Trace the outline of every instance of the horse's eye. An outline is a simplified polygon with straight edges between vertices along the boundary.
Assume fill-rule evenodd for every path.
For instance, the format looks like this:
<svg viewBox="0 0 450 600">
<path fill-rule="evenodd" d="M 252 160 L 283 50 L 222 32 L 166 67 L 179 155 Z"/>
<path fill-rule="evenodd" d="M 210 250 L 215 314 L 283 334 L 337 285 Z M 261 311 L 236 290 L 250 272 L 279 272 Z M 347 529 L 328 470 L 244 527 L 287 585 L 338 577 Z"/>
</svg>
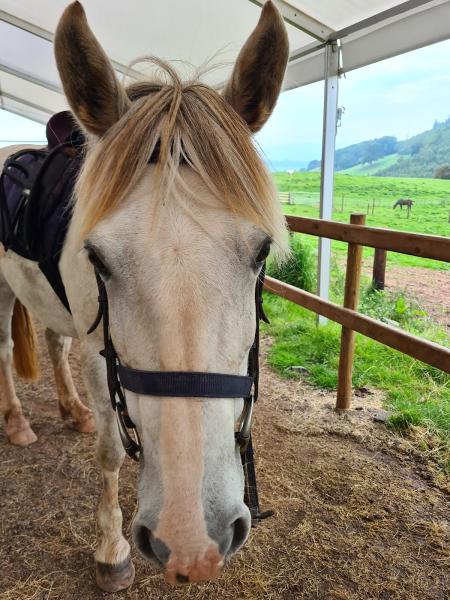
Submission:
<svg viewBox="0 0 450 600">
<path fill-rule="evenodd" d="M 99 256 L 96 250 L 90 245 L 86 244 L 85 248 L 87 252 L 88 259 L 99 274 L 106 278 L 110 277 L 111 273 L 110 271 L 103 261 Z"/>
<path fill-rule="evenodd" d="M 260 248 L 257 256 L 255 260 L 255 264 L 257 268 L 261 267 L 262 263 L 264 262 L 268 255 L 270 251 L 271 245 L 271 240 L 270 238 L 266 238 Z"/>
</svg>

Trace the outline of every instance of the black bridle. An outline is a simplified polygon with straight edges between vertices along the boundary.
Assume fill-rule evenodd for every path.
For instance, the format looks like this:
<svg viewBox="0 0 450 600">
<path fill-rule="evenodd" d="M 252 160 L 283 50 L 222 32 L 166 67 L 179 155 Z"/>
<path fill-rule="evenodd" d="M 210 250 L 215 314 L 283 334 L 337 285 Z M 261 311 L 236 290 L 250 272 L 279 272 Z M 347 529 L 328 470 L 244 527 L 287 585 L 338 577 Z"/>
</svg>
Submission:
<svg viewBox="0 0 450 600">
<path fill-rule="evenodd" d="M 169 397 L 227 398 L 244 398 L 244 405 L 235 438 L 240 450 L 245 479 L 245 490 L 244 499 L 251 513 L 252 524 L 253 528 L 263 519 L 272 515 L 273 511 L 260 512 L 254 463 L 251 430 L 253 407 L 258 398 L 259 386 L 259 320 L 269 323 L 262 306 L 262 294 L 265 270 L 263 265 L 255 289 L 256 321 L 255 337 L 248 358 L 248 372 L 246 376 L 204 372 L 180 372 L 136 370 L 122 365 L 116 352 L 110 335 L 108 298 L 104 283 L 96 268 L 95 273 L 99 293 L 98 297 L 99 309 L 94 322 L 87 332 L 92 333 L 103 320 L 104 349 L 100 352 L 106 362 L 108 387 L 112 406 L 116 414 L 120 437 L 125 451 L 133 460 L 138 461 L 142 450 L 142 446 L 135 426 L 129 415 L 126 402 L 125 389 L 143 395 Z"/>
</svg>

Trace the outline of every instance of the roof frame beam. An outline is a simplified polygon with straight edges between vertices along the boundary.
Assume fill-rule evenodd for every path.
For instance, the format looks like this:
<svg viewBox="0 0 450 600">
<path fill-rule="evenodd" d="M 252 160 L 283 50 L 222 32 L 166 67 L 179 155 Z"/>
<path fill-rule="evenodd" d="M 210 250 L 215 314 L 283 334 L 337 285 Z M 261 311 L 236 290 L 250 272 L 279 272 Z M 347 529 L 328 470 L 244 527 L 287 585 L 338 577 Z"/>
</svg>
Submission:
<svg viewBox="0 0 450 600">
<path fill-rule="evenodd" d="M 293 62 L 302 58 L 304 58 L 321 50 L 325 49 L 327 42 L 324 42 L 319 44 L 315 43 L 312 43 L 297 50 L 292 51 L 289 56 L 288 62 Z"/>
<path fill-rule="evenodd" d="M 3 92 L 0 88 L 0 99 L 5 98 L 24 106 L 28 107 L 32 109 L 52 116 L 54 113 L 53 111 L 43 106 L 29 101 L 14 95 L 7 92 Z M 8 110 L 10 109 L 5 109 Z"/>
<path fill-rule="evenodd" d="M 33 35 L 49 42 L 53 43 L 54 37 L 53 33 L 3 10 L 0 10 L 0 20 Z M 114 69 L 124 75 L 136 79 L 142 79 L 142 74 L 135 70 L 117 61 L 110 59 Z"/>
<path fill-rule="evenodd" d="M 334 30 L 328 26 L 317 20 L 300 10 L 290 4 L 285 0 L 274 0 L 274 2 L 277 6 L 285 21 L 294 27 L 302 31 L 308 35 L 314 38 L 318 41 L 323 42 L 330 38 L 330 36 L 334 34 Z M 252 3 L 260 7 L 264 6 L 265 0 L 248 0 Z"/>
<path fill-rule="evenodd" d="M 13 26 L 21 29 L 35 36 L 50 42 L 53 42 L 54 37 L 52 33 L 32 23 L 18 17 L 14 15 L 3 10 L 0 10 L 0 20 L 5 22 Z"/>
<path fill-rule="evenodd" d="M 428 4 L 435 3 L 435 0 L 407 0 L 407 1 L 358 22 L 331 34 L 328 40 L 333 41 L 344 38 L 347 36 L 373 26 L 411 11 L 417 8 L 424 7 Z"/>
<path fill-rule="evenodd" d="M 290 62 L 297 60 L 324 49 L 327 41 L 335 41 L 340 40 L 352 34 L 368 28 L 387 20 L 395 17 L 420 7 L 425 7 L 431 3 L 436 4 L 436 0 L 407 0 L 407 1 L 390 9 L 388 9 L 352 25 L 337 31 L 333 31 L 328 38 L 321 43 L 313 43 L 307 46 L 298 49 L 291 52 L 289 59 Z M 444 3 L 445 0 L 440 0 L 439 4 Z M 264 4 L 262 2 L 257 4 Z"/>
<path fill-rule="evenodd" d="M 28 82 L 37 85 L 53 92 L 61 94 L 63 93 L 62 88 L 42 79 L 14 68 L 0 62 L 0 71 Z"/>
<path fill-rule="evenodd" d="M 398 6 L 404 8 L 407 3 L 412 12 L 414 2 L 415 8 L 422 6 L 423 10 L 404 14 L 402 18 L 395 18 L 392 14 L 383 21 L 371 22 L 371 26 L 366 25 L 364 35 L 358 34 L 362 29 L 354 30 L 352 35 L 348 31 L 342 40 L 343 46 L 344 71 L 349 71 L 425 46 L 445 40 L 450 38 L 450 2 L 446 0 L 411 0 Z M 291 53 L 285 81 L 284 91 L 319 81 L 324 78 L 323 63 L 323 57 L 325 44 L 312 44 Z M 407 45 L 398 46 L 397 40 L 407 35 L 409 41 Z M 375 58 L 371 55 L 373 47 L 381 49 Z M 428 13 L 431 18 L 423 18 L 423 13 Z"/>
<path fill-rule="evenodd" d="M 48 122 L 48 118 L 40 118 L 36 115 L 32 116 L 26 110 L 22 110 L 15 108 L 5 107 L 0 104 L 0 110 L 5 110 L 5 111 L 27 119 L 38 123 L 44 125 Z M 0 98 L 1 101 L 1 95 Z"/>
</svg>

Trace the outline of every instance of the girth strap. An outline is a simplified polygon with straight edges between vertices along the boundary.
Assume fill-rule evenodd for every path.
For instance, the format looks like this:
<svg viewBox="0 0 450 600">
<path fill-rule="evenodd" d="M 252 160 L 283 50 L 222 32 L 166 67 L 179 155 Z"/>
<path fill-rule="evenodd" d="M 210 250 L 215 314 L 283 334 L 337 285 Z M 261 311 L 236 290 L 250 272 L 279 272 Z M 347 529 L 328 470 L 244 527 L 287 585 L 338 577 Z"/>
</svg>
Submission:
<svg viewBox="0 0 450 600">
<path fill-rule="evenodd" d="M 152 396 L 183 397 L 224 398 L 240 398 L 250 396 L 253 383 L 252 377 L 206 372 L 178 372 L 156 371 L 146 371 L 129 368 L 118 363 L 117 370 L 121 385 L 126 389 L 135 393 Z"/>
</svg>

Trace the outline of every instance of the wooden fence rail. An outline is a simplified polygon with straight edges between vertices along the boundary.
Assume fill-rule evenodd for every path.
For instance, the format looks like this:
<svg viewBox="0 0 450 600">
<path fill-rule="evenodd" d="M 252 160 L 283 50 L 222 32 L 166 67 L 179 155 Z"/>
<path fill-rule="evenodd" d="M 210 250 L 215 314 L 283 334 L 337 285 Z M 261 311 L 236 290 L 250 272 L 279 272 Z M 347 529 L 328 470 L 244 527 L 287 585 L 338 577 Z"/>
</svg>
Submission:
<svg viewBox="0 0 450 600">
<path fill-rule="evenodd" d="M 357 303 L 361 257 L 359 246 L 367 246 L 427 258 L 450 262 L 450 239 L 443 237 L 408 233 L 399 231 L 368 227 L 356 224 L 346 224 L 316 219 L 288 216 L 287 221 L 291 231 L 338 240 L 349 243 L 351 251 L 348 256 L 346 274 L 346 304 L 352 308 L 346 308 L 268 276 L 265 280 L 265 289 L 342 325 L 341 351 L 338 388 L 337 409 L 349 408 L 351 399 L 351 382 L 353 361 L 352 340 L 353 332 L 358 332 L 390 347 L 450 374 L 450 350 L 442 346 L 357 312 Z M 352 215 L 352 221 L 357 222 L 359 217 Z"/>
<path fill-rule="evenodd" d="M 412 233 L 388 229 L 376 228 L 360 225 L 354 225 L 317 219 L 294 216 L 287 216 L 287 222 L 291 231 L 327 238 L 340 241 L 412 255 L 424 258 L 429 258 L 442 261 L 450 262 L 450 240 L 444 237 Z"/>
<path fill-rule="evenodd" d="M 344 308 L 332 302 L 324 300 L 315 295 L 270 277 L 266 275 L 265 284 L 265 289 L 289 300 L 312 311 L 375 340 L 420 360 L 450 374 L 450 350 L 438 344 L 413 335 L 396 327 L 385 324 L 377 320 L 353 310 Z"/>
</svg>

